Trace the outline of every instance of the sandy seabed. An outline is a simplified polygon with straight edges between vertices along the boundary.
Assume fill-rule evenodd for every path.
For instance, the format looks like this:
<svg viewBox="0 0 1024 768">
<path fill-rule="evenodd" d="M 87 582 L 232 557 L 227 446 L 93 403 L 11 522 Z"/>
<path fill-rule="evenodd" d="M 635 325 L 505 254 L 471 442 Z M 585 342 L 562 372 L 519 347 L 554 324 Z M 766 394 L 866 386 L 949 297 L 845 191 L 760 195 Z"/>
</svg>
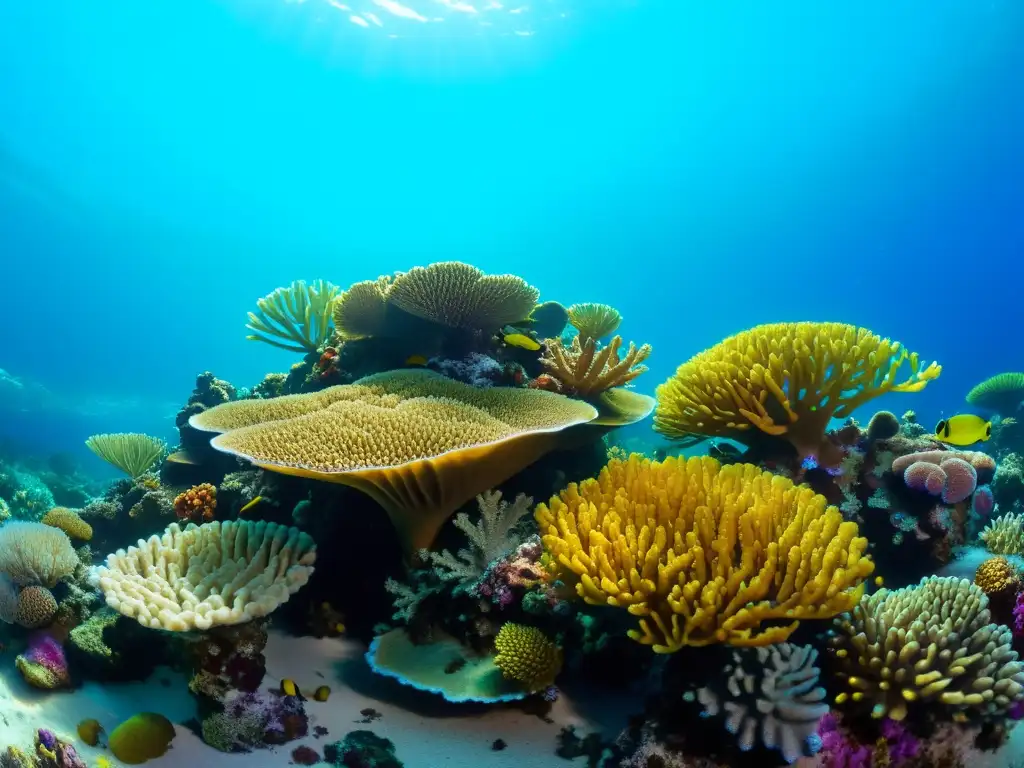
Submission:
<svg viewBox="0 0 1024 768">
<path fill-rule="evenodd" d="M 639 702 L 608 701 L 607 696 L 580 691 L 560 697 L 547 716 L 551 722 L 511 706 L 494 708 L 452 705 L 435 696 L 409 689 L 371 672 L 363 658 L 364 648 L 359 642 L 343 639 L 292 638 L 272 631 L 266 651 L 267 671 L 264 686 L 276 686 L 282 678 L 293 678 L 302 690 L 311 691 L 324 684 L 332 688 L 328 702 L 306 701 L 311 735 L 315 726 L 326 728 L 329 734 L 319 739 L 308 737 L 276 748 L 243 754 L 223 754 L 205 745 L 200 738 L 182 724 L 194 716 L 194 702 L 188 691 L 186 677 L 161 668 L 145 683 L 99 685 L 91 682 L 72 692 L 39 692 L 29 687 L 15 669 L 10 652 L 3 658 L 0 676 L 0 746 L 16 745 L 29 750 L 36 728 L 47 727 L 63 738 L 70 738 L 91 767 L 100 754 L 119 764 L 107 750 L 82 745 L 75 735 L 78 722 L 95 717 L 108 732 L 125 719 L 141 711 L 160 712 L 176 724 L 177 735 L 167 755 L 147 763 L 155 768 L 186 766 L 193 768 L 279 768 L 291 764 L 291 751 L 303 744 L 322 754 L 324 745 L 341 739 L 351 730 L 368 729 L 395 742 L 397 755 L 407 768 L 541 768 L 580 765 L 586 761 L 561 759 L 554 755 L 558 733 L 564 726 L 573 725 L 581 735 L 599 729 L 613 736 L 626 724 L 627 710 L 639 706 Z M 382 716 L 367 724 L 359 711 L 373 707 Z M 497 738 L 508 745 L 499 752 L 491 748 Z"/>
</svg>

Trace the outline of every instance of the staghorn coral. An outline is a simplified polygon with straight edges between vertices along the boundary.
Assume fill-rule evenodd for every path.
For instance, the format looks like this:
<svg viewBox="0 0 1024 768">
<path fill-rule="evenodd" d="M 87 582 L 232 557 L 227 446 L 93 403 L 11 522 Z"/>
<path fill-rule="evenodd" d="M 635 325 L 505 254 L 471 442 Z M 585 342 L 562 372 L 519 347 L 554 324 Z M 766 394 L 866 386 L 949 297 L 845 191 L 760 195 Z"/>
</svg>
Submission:
<svg viewBox="0 0 1024 768">
<path fill-rule="evenodd" d="M 456 261 L 434 263 L 425 267 L 416 267 L 396 277 L 388 293 L 388 303 L 413 316 L 448 327 L 470 331 L 483 330 L 495 330 L 528 318 L 537 303 L 539 291 L 515 275 L 486 275 L 476 267 Z"/>
<path fill-rule="evenodd" d="M 73 573 L 79 562 L 71 541 L 62 530 L 40 523 L 16 521 L 4 524 L 0 529 L 0 573 L 6 574 L 18 586 L 41 585 L 52 589 L 59 581 Z"/>
<path fill-rule="evenodd" d="M 495 664 L 506 679 L 514 681 L 529 693 L 542 691 L 552 685 L 562 667 L 562 650 L 538 628 L 510 622 L 502 625 L 495 639 L 497 654 L 494 659 Z"/>
<path fill-rule="evenodd" d="M 574 338 L 570 347 L 565 347 L 560 339 L 549 339 L 541 362 L 551 375 L 561 383 L 561 391 L 567 394 L 587 397 L 599 394 L 614 387 L 624 386 L 649 369 L 641 363 L 649 356 L 652 348 L 647 343 L 638 348 L 631 342 L 623 358 L 619 353 L 622 342 L 621 336 L 615 336 L 608 345 L 598 350 L 595 339 L 589 338 L 581 344 L 580 337 Z"/>
<path fill-rule="evenodd" d="M 935 362 L 922 370 L 917 354 L 908 353 L 899 343 L 883 339 L 865 329 L 839 323 L 798 322 L 761 325 L 731 337 L 682 364 L 673 377 L 658 387 L 654 429 L 669 438 L 682 438 L 694 434 L 727 438 L 749 444 L 757 432 L 785 438 L 792 444 L 801 460 L 813 457 L 825 465 L 837 464 L 841 459 L 824 435 L 831 418 L 846 419 L 857 407 L 886 392 L 918 392 L 942 372 Z M 909 362 L 910 375 L 898 382 L 899 370 Z"/>
<path fill-rule="evenodd" d="M 165 452 L 167 446 L 160 440 L 141 433 L 113 433 L 93 435 L 86 440 L 86 446 L 99 457 L 124 472 L 133 479 L 137 479 L 149 471 Z"/>
<path fill-rule="evenodd" d="M 41 523 L 60 529 L 71 538 L 83 541 L 90 541 L 93 533 L 92 526 L 82 519 L 77 511 L 62 507 L 55 507 L 42 516 Z"/>
<path fill-rule="evenodd" d="M 127 550 L 119 550 L 107 557 L 105 565 L 97 569 L 98 582 L 108 606 L 148 627 L 180 632 L 241 623 L 269 614 L 305 584 L 311 575 L 316 555 L 313 539 L 297 529 L 266 522 L 231 521 L 210 523 L 200 526 L 189 524 L 184 530 L 172 523 L 161 537 L 154 536 Z"/>
<path fill-rule="evenodd" d="M 346 340 L 350 340 L 387 335 L 387 300 L 392 280 L 389 276 L 383 276 L 377 279 L 357 282 L 344 291 L 335 303 L 333 310 L 333 318 L 336 331 Z"/>
<path fill-rule="evenodd" d="M 768 749 L 778 749 L 789 764 L 804 756 L 814 755 L 822 745 L 817 733 L 818 722 L 829 711 L 824 688 L 818 686 L 820 671 L 816 665 L 817 651 L 811 646 L 798 646 L 787 642 L 765 647 L 733 650 L 731 662 L 724 669 L 724 676 L 698 691 L 696 698 L 703 707 L 705 716 L 711 717 L 724 713 L 726 730 L 735 735 L 741 750 L 748 751 L 760 743 Z"/>
<path fill-rule="evenodd" d="M 247 460 L 267 470 L 351 485 L 371 496 L 385 508 L 409 552 L 429 547 L 441 526 L 460 505 L 510 477 L 548 451 L 563 444 L 562 431 L 597 418 L 597 410 L 589 404 L 539 390 L 508 388 L 477 389 L 425 370 L 402 370 L 366 377 L 353 384 L 334 387 L 316 393 L 228 403 L 194 416 L 190 423 L 198 429 L 223 433 L 212 440 L 213 447 Z"/>
<path fill-rule="evenodd" d="M 568 315 L 568 321 L 577 331 L 582 342 L 597 341 L 614 333 L 621 323 L 622 317 L 619 311 L 607 304 L 595 303 L 581 303 L 570 306 L 567 311 Z"/>
<path fill-rule="evenodd" d="M 1015 555 L 1024 556 L 1024 513 L 1015 514 L 1010 513 L 991 521 L 980 534 L 979 538 L 990 552 L 1001 555 Z"/>
<path fill-rule="evenodd" d="M 992 717 L 1004 714 L 1012 704 L 1024 698 L 1024 670 L 1011 646 L 1011 631 L 1006 626 L 990 623 L 989 601 L 980 587 L 958 578 L 927 577 L 917 585 L 893 591 L 884 589 L 863 598 L 851 613 L 837 619 L 830 649 L 840 667 L 844 690 L 836 699 L 837 704 L 869 707 L 873 717 L 903 720 L 914 703 L 942 705 L 951 715 Z"/>
<path fill-rule="evenodd" d="M 597 478 L 571 485 L 535 511 L 545 547 L 558 574 L 576 580 L 576 592 L 590 604 L 622 607 L 639 618 L 640 630 L 630 630 L 629 636 L 661 653 L 673 652 L 685 645 L 724 643 L 741 646 L 765 645 L 786 640 L 801 619 L 828 618 L 853 606 L 861 598 L 863 580 L 873 571 L 873 563 L 863 555 L 868 545 L 853 522 L 844 522 L 840 512 L 811 490 L 747 464 L 723 466 L 709 456 L 682 460 L 671 457 L 660 463 L 633 454 L 627 461 L 611 460 Z M 762 626 L 773 619 L 787 620 L 787 626 Z"/>
<path fill-rule="evenodd" d="M 1024 401 L 1024 372 L 1006 372 L 991 377 L 980 383 L 971 389 L 966 398 L 967 402 L 975 406 L 996 412 L 1003 416 L 1014 416 L 1018 414 Z"/>
<path fill-rule="evenodd" d="M 217 504 L 217 488 L 209 483 L 202 483 L 187 490 L 175 497 L 174 502 L 174 511 L 178 520 L 190 521 L 199 524 L 212 521 L 214 517 Z"/>
<path fill-rule="evenodd" d="M 980 564 L 976 571 L 974 578 L 974 584 L 980 588 L 989 598 L 1002 593 L 1012 591 L 1016 592 L 1020 585 L 1020 579 L 1015 569 L 1005 557 L 993 557 Z"/>
<path fill-rule="evenodd" d="M 340 291 L 338 287 L 324 280 L 317 280 L 309 285 L 299 279 L 287 287 L 278 288 L 257 301 L 257 312 L 248 314 L 247 328 L 253 332 L 246 339 L 263 342 L 282 349 L 303 353 L 315 352 L 330 336 L 331 330 L 332 309 Z"/>
</svg>

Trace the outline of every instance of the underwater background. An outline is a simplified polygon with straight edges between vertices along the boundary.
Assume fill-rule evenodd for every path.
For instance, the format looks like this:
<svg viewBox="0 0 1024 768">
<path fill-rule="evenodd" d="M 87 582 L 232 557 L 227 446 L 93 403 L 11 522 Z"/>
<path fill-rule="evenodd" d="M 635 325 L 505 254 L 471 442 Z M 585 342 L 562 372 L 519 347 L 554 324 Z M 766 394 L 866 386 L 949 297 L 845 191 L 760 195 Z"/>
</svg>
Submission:
<svg viewBox="0 0 1024 768">
<path fill-rule="evenodd" d="M 968 388 L 991 373 L 1024 367 L 1019 292 L 1024 272 L 1024 103 L 1016 96 L 1024 63 L 1024 7 L 1014 2 L 712 4 L 618 0 L 551 0 L 529 3 L 437 1 L 332 3 L 325 0 L 156 3 L 105 2 L 101 8 L 59 0 L 0 6 L 0 235 L 4 286 L 0 435 L 23 444 L 76 453 L 98 472 L 106 471 L 82 447 L 83 436 L 99 431 L 138 431 L 173 437 L 173 414 L 197 372 L 208 370 L 247 387 L 292 363 L 287 353 L 245 341 L 242 325 L 255 299 L 294 279 L 326 278 L 340 285 L 443 259 L 467 260 L 485 271 L 524 274 L 546 299 L 608 301 L 623 311 L 623 335 L 652 343 L 651 372 L 636 384 L 648 392 L 688 356 L 739 330 L 766 321 L 825 319 L 861 324 L 942 363 L 946 373 L 912 403 L 926 425 L 957 411 Z"/>
</svg>

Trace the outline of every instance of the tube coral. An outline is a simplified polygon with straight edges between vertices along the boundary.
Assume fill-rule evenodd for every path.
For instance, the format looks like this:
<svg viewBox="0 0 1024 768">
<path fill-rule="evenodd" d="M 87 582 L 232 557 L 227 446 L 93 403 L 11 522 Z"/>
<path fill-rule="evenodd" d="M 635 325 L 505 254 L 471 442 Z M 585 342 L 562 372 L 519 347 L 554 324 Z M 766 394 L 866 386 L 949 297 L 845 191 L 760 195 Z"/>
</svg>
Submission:
<svg viewBox="0 0 1024 768">
<path fill-rule="evenodd" d="M 861 598 L 863 581 L 873 570 L 873 563 L 864 554 L 868 545 L 853 522 L 844 522 L 841 513 L 813 491 L 747 464 L 722 465 L 707 456 L 682 460 L 672 457 L 661 463 L 633 455 L 627 460 L 612 459 L 597 478 L 571 485 L 535 510 L 544 546 L 558 575 L 575 582 L 576 591 L 587 603 L 625 608 L 640 621 L 628 636 L 664 654 L 687 645 L 726 644 L 758 647 L 786 640 L 802 619 L 828 618 L 851 608 Z M 780 626 L 761 626 L 775 618 L 790 622 Z"/>
</svg>

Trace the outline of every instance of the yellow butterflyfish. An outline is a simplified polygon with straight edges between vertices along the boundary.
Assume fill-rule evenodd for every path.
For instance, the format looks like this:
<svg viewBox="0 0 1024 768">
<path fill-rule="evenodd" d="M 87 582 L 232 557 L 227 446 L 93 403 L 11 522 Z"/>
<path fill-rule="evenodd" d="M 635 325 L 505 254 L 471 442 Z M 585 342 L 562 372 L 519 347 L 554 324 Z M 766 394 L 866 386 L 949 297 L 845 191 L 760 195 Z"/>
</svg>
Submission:
<svg viewBox="0 0 1024 768">
<path fill-rule="evenodd" d="M 935 431 L 936 438 L 942 442 L 958 446 L 967 446 L 978 442 L 990 440 L 992 424 L 979 416 L 971 414 L 961 414 L 940 421 L 937 425 Z"/>
<path fill-rule="evenodd" d="M 512 333 L 503 335 L 503 340 L 507 345 L 521 348 L 530 351 L 536 351 L 541 348 L 541 344 L 531 337 L 521 333 Z"/>
</svg>

